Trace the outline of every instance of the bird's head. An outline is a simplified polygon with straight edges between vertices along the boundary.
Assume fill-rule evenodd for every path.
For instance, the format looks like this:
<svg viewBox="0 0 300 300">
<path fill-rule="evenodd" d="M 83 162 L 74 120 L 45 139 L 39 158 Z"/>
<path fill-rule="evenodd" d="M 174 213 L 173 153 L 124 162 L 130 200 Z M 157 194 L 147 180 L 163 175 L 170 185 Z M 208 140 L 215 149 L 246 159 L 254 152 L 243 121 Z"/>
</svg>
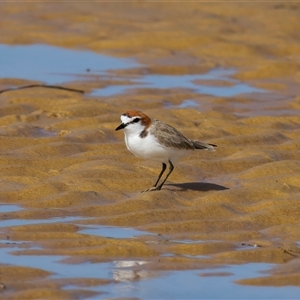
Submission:
<svg viewBox="0 0 300 300">
<path fill-rule="evenodd" d="M 123 114 L 122 114 L 120 118 L 122 122 L 115 130 L 117 131 L 125 128 L 125 132 L 132 133 L 137 132 L 135 133 L 139 133 L 149 127 L 151 123 L 151 119 L 146 115 L 140 111 L 133 110 L 129 111 L 128 111 Z"/>
</svg>

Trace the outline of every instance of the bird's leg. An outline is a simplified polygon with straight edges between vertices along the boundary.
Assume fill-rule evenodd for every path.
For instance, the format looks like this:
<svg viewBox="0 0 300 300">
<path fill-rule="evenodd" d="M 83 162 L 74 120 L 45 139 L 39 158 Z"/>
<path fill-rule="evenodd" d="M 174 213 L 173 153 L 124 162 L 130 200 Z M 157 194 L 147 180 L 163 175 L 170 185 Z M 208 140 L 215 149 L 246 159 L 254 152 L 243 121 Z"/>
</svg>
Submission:
<svg viewBox="0 0 300 300">
<path fill-rule="evenodd" d="M 152 191 L 157 189 L 156 187 L 158 183 L 166 169 L 166 164 L 164 163 L 162 163 L 162 169 L 160 173 L 156 182 L 153 187 L 150 188 L 143 191 L 141 192 Z"/>
<path fill-rule="evenodd" d="M 166 177 L 161 184 L 157 187 L 156 186 L 156 190 L 160 190 L 164 184 L 165 182 L 173 171 L 174 170 L 174 166 L 170 160 L 168 160 L 169 162 L 169 171 L 167 175 L 166 176 Z"/>
<path fill-rule="evenodd" d="M 174 169 L 174 166 L 170 160 L 169 161 L 169 171 L 162 183 L 158 186 L 156 186 L 156 184 L 157 185 L 160 178 L 164 172 L 166 168 L 166 164 L 163 164 L 163 168 L 155 185 L 152 187 L 146 190 L 147 191 L 152 191 L 161 190 L 162 187 L 167 179 Z"/>
<path fill-rule="evenodd" d="M 162 169 L 155 184 L 154 183 L 154 187 L 156 187 L 158 183 L 166 169 L 166 164 L 164 163 L 162 163 Z"/>
</svg>

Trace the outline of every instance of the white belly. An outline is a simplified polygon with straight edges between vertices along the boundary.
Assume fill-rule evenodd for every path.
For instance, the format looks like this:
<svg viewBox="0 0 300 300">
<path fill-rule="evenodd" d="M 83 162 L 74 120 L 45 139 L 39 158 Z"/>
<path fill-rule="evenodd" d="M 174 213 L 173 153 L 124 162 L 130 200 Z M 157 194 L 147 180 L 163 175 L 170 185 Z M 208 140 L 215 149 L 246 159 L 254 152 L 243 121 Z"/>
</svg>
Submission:
<svg viewBox="0 0 300 300">
<path fill-rule="evenodd" d="M 187 150 L 180 150 L 173 148 L 168 148 L 160 145 L 155 137 L 149 134 L 144 138 L 142 138 L 138 135 L 130 135 L 130 139 L 125 133 L 125 142 L 128 150 L 136 156 L 141 158 L 146 159 L 157 161 L 167 164 L 170 159 L 174 163 L 184 156 L 188 155 L 191 152 Z"/>
</svg>

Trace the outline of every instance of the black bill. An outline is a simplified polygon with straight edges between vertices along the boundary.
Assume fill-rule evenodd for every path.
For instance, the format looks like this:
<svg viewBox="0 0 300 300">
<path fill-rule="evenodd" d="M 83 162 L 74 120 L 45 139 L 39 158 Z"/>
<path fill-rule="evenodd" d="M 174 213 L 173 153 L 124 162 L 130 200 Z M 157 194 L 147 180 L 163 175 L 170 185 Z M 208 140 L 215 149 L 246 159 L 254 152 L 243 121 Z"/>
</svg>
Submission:
<svg viewBox="0 0 300 300">
<path fill-rule="evenodd" d="M 117 131 L 123 129 L 126 127 L 126 124 L 122 123 L 114 130 Z"/>
</svg>

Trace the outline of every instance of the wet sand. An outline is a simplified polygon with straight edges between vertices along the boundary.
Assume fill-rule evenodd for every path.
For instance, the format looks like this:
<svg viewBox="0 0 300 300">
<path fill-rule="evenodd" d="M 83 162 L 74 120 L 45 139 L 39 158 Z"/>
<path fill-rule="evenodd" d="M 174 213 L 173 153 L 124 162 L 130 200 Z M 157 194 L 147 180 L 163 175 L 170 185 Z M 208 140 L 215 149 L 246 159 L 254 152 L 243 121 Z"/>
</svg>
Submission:
<svg viewBox="0 0 300 300">
<path fill-rule="evenodd" d="M 127 71 L 113 71 L 111 83 L 91 74 L 88 81 L 79 79 L 65 86 L 85 90 L 84 94 L 41 87 L 0 93 L 0 204 L 18 205 L 24 209 L 0 213 L 1 221 L 18 220 L 46 220 L 52 218 L 83 217 L 75 222 L 40 223 L 3 227 L 0 232 L 1 250 L 11 247 L 13 243 L 26 241 L 31 247 L 17 245 L 12 253 L 16 256 L 28 255 L 34 258 L 39 255 L 51 255 L 64 256 L 68 264 L 109 262 L 121 260 L 147 261 L 143 267 L 152 277 L 157 271 L 197 269 L 201 278 L 207 276 L 205 269 L 230 264 L 261 263 L 276 263 L 276 267 L 270 270 L 268 275 L 239 279 L 237 284 L 274 286 L 299 285 L 300 237 L 300 178 L 300 103 L 299 92 L 300 74 L 298 21 L 300 5 L 296 3 L 222 4 L 189 3 L 182 9 L 182 3 L 29 3 L 23 4 L 1 3 L 0 43 L 13 45 L 42 43 L 73 49 L 83 49 L 114 56 L 133 58 L 145 66 Z M 160 164 L 135 158 L 125 147 L 123 133 L 113 131 L 119 124 L 119 114 L 133 108 L 173 125 L 188 137 L 219 145 L 215 152 L 197 152 L 180 162 L 162 190 L 158 192 L 139 193 L 153 184 L 160 170 Z M 109 86 L 116 76 L 128 75 L 153 74 L 184 75 L 204 73 L 217 68 L 233 68 L 236 72 L 232 78 L 264 90 L 264 93 L 239 94 L 229 97 L 217 97 L 183 89 L 138 89 L 133 92 L 106 97 L 88 95 L 94 88 Z M 33 267 L 17 266 L 8 261 L 0 265 L 0 281 L 7 287 L 0 291 L 8 299 L 49 299 L 54 298 L 69 299 L 90 297 L 98 294 L 85 287 L 112 283 L 106 278 L 54 278 L 49 276 L 51 272 Z M 149 235 L 121 239 L 80 233 L 80 229 L 86 226 L 104 225 L 129 227 L 148 232 Z M 2 78 L 0 82 L 0 90 L 37 82 L 12 78 Z M 192 100 L 199 107 L 178 108 L 187 99 Z M 227 82 L 216 81 L 215 86 L 231 85 Z M 67 285 L 74 285 L 75 289 L 62 289 Z M 226 276 L 226 272 L 216 272 L 217 276 Z"/>
</svg>

